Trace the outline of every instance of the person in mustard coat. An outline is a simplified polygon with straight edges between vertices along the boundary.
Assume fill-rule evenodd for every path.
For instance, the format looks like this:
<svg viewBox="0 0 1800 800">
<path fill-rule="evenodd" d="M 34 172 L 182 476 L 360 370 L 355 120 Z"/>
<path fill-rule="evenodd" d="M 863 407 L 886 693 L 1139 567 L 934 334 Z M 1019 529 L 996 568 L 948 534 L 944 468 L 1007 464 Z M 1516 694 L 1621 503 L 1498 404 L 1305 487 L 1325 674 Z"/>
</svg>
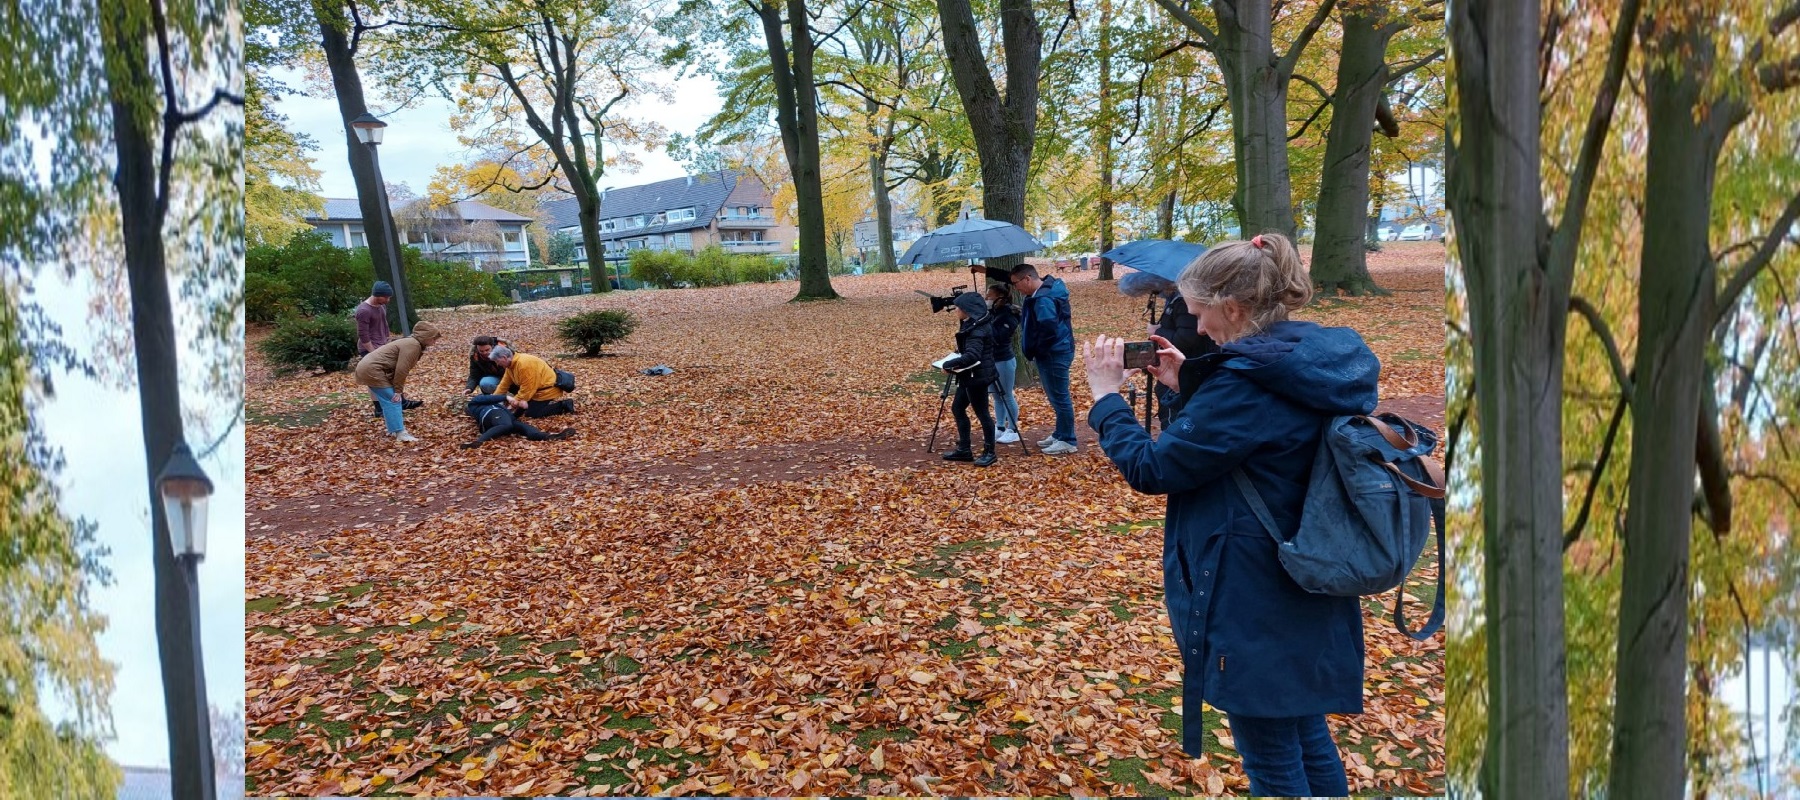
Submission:
<svg viewBox="0 0 1800 800">
<path fill-rule="evenodd" d="M 492 349 L 489 358 L 505 370 L 496 393 L 513 395 L 507 402 L 515 411 L 523 411 L 522 417 L 535 418 L 574 412 L 573 400 L 564 392 L 555 386 L 556 379 L 555 370 L 540 357 L 516 352 L 509 347 L 500 346 Z"/>
</svg>

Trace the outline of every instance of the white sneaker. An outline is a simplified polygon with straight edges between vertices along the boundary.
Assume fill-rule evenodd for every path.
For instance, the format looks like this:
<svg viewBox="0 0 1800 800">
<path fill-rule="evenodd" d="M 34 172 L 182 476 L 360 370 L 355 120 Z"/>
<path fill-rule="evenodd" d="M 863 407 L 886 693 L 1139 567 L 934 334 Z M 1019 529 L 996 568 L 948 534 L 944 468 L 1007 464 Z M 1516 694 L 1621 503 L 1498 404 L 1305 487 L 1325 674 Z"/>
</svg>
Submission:
<svg viewBox="0 0 1800 800">
<path fill-rule="evenodd" d="M 393 434 L 398 442 L 415 442 L 420 441 L 408 431 L 404 429 L 396 434 Z"/>
<path fill-rule="evenodd" d="M 1053 435 L 1043 440 L 1038 441 L 1037 444 L 1040 448 L 1048 447 L 1058 441 Z"/>
<path fill-rule="evenodd" d="M 1010 430 L 1003 430 L 997 434 L 995 441 L 998 443 L 1014 443 L 1019 442 L 1020 438 L 1017 432 Z"/>
<path fill-rule="evenodd" d="M 1041 451 L 1047 455 L 1058 455 L 1069 454 L 1077 452 L 1077 447 L 1069 443 L 1058 440 L 1051 444 L 1042 447 Z"/>
</svg>

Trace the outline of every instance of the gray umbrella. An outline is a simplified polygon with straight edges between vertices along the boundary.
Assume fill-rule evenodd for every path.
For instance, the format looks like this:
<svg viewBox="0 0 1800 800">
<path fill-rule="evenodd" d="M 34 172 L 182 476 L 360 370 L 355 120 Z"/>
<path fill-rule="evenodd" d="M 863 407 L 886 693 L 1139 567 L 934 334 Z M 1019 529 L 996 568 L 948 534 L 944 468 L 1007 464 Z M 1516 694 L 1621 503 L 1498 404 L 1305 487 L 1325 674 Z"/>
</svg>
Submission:
<svg viewBox="0 0 1800 800">
<path fill-rule="evenodd" d="M 982 219 L 966 219 L 927 233 L 914 243 L 899 259 L 900 264 L 936 263 L 973 259 L 985 259 L 1031 252 L 1043 249 L 1043 245 L 1022 228 L 1013 223 Z"/>
</svg>

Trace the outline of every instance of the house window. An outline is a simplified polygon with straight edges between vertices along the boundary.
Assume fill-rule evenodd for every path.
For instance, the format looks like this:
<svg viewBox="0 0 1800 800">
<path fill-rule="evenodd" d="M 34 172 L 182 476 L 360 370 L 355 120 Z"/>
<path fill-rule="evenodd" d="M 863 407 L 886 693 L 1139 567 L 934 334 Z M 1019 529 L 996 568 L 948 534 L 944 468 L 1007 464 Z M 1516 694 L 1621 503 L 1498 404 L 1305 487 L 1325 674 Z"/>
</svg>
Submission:
<svg viewBox="0 0 1800 800">
<path fill-rule="evenodd" d="M 360 229 L 354 229 L 349 234 L 350 248 L 357 248 L 368 247 L 367 237 L 364 231 Z"/>
<path fill-rule="evenodd" d="M 680 233 L 670 236 L 672 249 L 691 251 L 693 248 L 692 239 L 692 235 L 687 233 Z"/>
<path fill-rule="evenodd" d="M 607 219 L 600 222 L 600 230 L 603 232 L 614 232 L 617 228 L 617 219 Z"/>
<path fill-rule="evenodd" d="M 508 249 L 517 249 L 522 244 L 521 239 L 521 232 L 517 230 L 507 230 L 502 232 L 502 238 Z"/>
<path fill-rule="evenodd" d="M 671 223 L 693 221 L 696 217 L 694 208 L 688 207 L 689 208 L 674 209 L 667 212 L 667 221 Z"/>
<path fill-rule="evenodd" d="M 628 227 L 635 229 L 638 228 L 643 228 L 645 225 L 645 215 L 636 215 L 629 218 Z"/>
<path fill-rule="evenodd" d="M 406 240 L 408 244 L 420 244 L 424 243 L 425 239 L 424 233 L 420 231 L 408 231 L 406 235 Z"/>
</svg>

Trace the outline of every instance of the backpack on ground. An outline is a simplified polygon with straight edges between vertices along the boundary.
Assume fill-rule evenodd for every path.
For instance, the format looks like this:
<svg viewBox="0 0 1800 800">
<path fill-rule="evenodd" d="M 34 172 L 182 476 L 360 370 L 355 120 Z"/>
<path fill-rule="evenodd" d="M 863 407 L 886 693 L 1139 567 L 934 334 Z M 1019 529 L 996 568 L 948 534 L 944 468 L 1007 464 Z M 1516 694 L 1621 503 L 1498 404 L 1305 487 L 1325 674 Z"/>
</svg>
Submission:
<svg viewBox="0 0 1800 800">
<path fill-rule="evenodd" d="M 554 387 L 564 392 L 572 392 L 575 388 L 575 377 L 573 373 L 559 369 L 553 369 L 556 377 Z"/>
<path fill-rule="evenodd" d="M 1394 612 L 1396 628 L 1416 640 L 1428 639 L 1442 624 L 1444 613 L 1444 477 L 1441 468 L 1428 455 L 1437 443 L 1432 431 L 1392 413 L 1371 416 L 1355 415 L 1333 417 L 1324 424 L 1297 531 L 1292 539 L 1283 539 L 1262 497 L 1240 468 L 1232 476 L 1259 520 L 1277 543 L 1280 561 L 1292 579 L 1307 591 L 1329 595 L 1360 597 L 1396 589 Z M 1418 631 L 1408 631 L 1403 620 L 1404 582 L 1419 558 L 1435 525 L 1438 549 L 1437 597 L 1428 622 Z"/>
</svg>

